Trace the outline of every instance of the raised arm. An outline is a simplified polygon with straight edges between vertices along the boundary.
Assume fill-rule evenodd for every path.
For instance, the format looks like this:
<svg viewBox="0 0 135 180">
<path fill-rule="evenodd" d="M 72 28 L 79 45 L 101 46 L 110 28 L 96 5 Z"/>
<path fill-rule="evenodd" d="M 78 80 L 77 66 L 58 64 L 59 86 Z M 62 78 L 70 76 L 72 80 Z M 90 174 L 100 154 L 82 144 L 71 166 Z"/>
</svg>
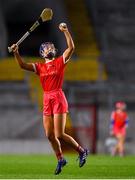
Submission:
<svg viewBox="0 0 135 180">
<path fill-rule="evenodd" d="M 14 43 L 11 47 L 15 58 L 17 62 L 21 68 L 29 71 L 33 71 L 34 73 L 34 69 L 32 63 L 28 63 L 24 62 L 22 58 L 19 53 L 18 48 L 19 47 L 15 44 Z"/>
<path fill-rule="evenodd" d="M 59 29 L 64 33 L 67 43 L 67 49 L 64 51 L 63 56 L 65 60 L 65 63 L 67 63 L 71 57 L 73 53 L 75 48 L 73 40 L 69 31 L 66 24 L 64 23 L 62 23 L 59 25 Z"/>
</svg>

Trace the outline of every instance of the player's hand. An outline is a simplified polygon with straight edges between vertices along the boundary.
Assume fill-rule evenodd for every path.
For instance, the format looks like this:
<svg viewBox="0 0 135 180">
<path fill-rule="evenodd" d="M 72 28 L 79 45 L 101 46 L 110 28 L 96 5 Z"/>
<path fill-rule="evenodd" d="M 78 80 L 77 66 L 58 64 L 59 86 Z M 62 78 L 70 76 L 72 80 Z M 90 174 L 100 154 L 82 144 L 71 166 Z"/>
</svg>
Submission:
<svg viewBox="0 0 135 180">
<path fill-rule="evenodd" d="M 59 25 L 59 29 L 63 32 L 68 31 L 68 29 L 66 23 L 60 23 Z"/>
<path fill-rule="evenodd" d="M 18 53 L 18 45 L 14 44 L 11 46 L 11 48 L 13 52 L 14 53 Z"/>
</svg>

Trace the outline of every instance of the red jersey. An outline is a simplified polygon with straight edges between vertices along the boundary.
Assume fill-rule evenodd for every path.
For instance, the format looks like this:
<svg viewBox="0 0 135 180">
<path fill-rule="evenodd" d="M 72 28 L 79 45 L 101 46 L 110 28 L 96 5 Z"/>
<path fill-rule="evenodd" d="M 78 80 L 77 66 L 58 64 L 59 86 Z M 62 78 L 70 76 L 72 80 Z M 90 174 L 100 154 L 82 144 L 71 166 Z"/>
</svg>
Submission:
<svg viewBox="0 0 135 180">
<path fill-rule="evenodd" d="M 111 118 L 114 122 L 114 127 L 122 127 L 126 125 L 126 121 L 128 120 L 128 116 L 126 112 L 121 111 L 119 112 L 115 111 L 113 112 L 112 113 Z"/>
<path fill-rule="evenodd" d="M 64 64 L 64 61 L 63 56 L 61 56 L 53 60 L 46 63 L 37 63 L 33 64 L 34 66 L 34 68 L 36 72 L 39 76 L 40 77 L 40 81 L 42 85 L 44 91 L 50 91 L 55 90 L 63 88 L 62 87 L 64 76 L 64 71 L 66 64 L 65 62 Z"/>
</svg>

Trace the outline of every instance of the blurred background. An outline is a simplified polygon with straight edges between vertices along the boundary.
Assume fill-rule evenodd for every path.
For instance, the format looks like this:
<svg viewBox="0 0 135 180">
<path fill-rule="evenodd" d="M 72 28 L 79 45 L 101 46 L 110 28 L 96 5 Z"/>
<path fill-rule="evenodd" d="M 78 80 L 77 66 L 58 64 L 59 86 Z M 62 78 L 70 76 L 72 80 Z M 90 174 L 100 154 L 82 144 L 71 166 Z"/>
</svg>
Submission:
<svg viewBox="0 0 135 180">
<path fill-rule="evenodd" d="M 45 23 L 41 26 L 29 37 L 20 45 L 20 53 L 24 57 L 25 61 L 34 62 L 39 60 L 39 47 L 42 42 L 49 41 L 53 42 L 61 55 L 66 46 L 65 38 L 58 28 L 59 23 L 66 22 L 72 34 L 75 44 L 76 49 L 71 61 L 68 65 L 65 74 L 65 80 L 63 88 L 67 97 L 69 104 L 69 113 L 67 121 L 66 130 L 69 134 L 73 135 L 84 146 L 89 148 L 92 153 L 109 153 L 105 143 L 109 136 L 109 131 L 110 115 L 113 109 L 116 101 L 122 101 L 126 102 L 130 121 L 126 141 L 126 154 L 135 154 L 135 135 L 134 131 L 135 127 L 135 62 L 135 0 L 54 0 L 0 0 L 0 153 L 53 153 L 48 141 L 45 137 L 42 125 L 42 90 L 37 76 L 33 73 L 29 73 L 20 69 L 12 56 L 7 52 L 7 47 L 13 43 L 17 42 L 20 38 L 30 27 L 40 14 L 42 10 L 46 7 L 52 8 L 54 15 L 53 20 Z"/>
</svg>

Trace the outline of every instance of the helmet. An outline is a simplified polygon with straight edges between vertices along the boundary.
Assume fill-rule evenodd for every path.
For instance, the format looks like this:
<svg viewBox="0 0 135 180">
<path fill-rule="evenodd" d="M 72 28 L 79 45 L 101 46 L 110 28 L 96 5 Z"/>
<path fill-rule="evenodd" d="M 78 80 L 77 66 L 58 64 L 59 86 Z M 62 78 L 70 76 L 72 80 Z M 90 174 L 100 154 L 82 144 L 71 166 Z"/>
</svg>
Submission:
<svg viewBox="0 0 135 180">
<path fill-rule="evenodd" d="M 46 58 L 51 59 L 55 57 L 56 56 L 56 52 L 57 52 L 53 43 L 49 42 L 46 42 L 41 44 L 39 49 L 39 53 L 42 58 Z M 44 52 L 45 50 L 49 48 L 50 47 L 51 47 L 51 51 L 50 49 L 46 55 Z"/>
<path fill-rule="evenodd" d="M 126 109 L 126 103 L 121 101 L 118 102 L 117 101 L 115 105 L 116 109 L 122 109 L 120 108 L 125 109 Z"/>
</svg>

